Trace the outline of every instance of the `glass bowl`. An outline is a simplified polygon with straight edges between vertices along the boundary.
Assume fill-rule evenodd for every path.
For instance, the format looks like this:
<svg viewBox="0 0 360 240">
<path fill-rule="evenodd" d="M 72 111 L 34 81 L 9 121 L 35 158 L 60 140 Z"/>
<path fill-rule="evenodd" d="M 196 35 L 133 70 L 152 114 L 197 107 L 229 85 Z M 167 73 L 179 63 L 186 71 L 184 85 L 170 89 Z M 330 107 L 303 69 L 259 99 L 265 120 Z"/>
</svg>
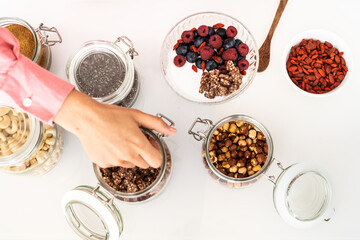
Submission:
<svg viewBox="0 0 360 240">
<path fill-rule="evenodd" d="M 167 82 L 176 93 L 182 97 L 190 101 L 200 103 L 220 103 L 231 99 L 237 96 L 246 90 L 253 80 L 258 68 L 258 48 L 253 36 L 247 28 L 238 20 L 228 15 L 215 12 L 201 12 L 188 16 L 176 24 L 167 35 L 164 40 L 161 52 L 161 65 L 162 71 Z M 174 65 L 173 60 L 176 55 L 175 51 L 173 51 L 173 47 L 181 37 L 183 31 L 192 29 L 194 27 L 198 28 L 199 26 L 204 25 L 212 26 L 217 23 L 223 23 L 225 27 L 233 26 L 237 29 L 238 33 L 236 37 L 248 45 L 249 49 L 249 52 L 246 58 L 249 62 L 249 67 L 246 71 L 246 75 L 243 78 L 239 89 L 227 96 L 218 96 L 212 99 L 206 98 L 203 94 L 199 93 L 200 83 L 202 72 L 200 69 L 196 74 L 191 67 L 191 63 L 186 62 L 183 67 L 179 68 Z"/>
<path fill-rule="evenodd" d="M 297 91 L 308 96 L 319 97 L 319 98 L 329 96 L 340 91 L 343 87 L 345 83 L 347 83 L 350 76 L 352 72 L 352 57 L 351 52 L 346 43 L 336 34 L 326 30 L 316 29 L 305 31 L 300 33 L 294 37 L 292 39 L 285 48 L 283 55 L 282 62 L 282 69 L 285 76 L 291 86 Z M 327 41 L 334 45 L 333 46 L 339 50 L 339 52 L 344 52 L 343 58 L 344 58 L 348 71 L 345 77 L 342 81 L 339 86 L 330 91 L 325 93 L 319 94 L 312 93 L 305 91 L 294 84 L 288 74 L 287 70 L 286 65 L 292 46 L 298 45 L 304 39 L 312 39 L 319 40 L 322 42 Z"/>
</svg>

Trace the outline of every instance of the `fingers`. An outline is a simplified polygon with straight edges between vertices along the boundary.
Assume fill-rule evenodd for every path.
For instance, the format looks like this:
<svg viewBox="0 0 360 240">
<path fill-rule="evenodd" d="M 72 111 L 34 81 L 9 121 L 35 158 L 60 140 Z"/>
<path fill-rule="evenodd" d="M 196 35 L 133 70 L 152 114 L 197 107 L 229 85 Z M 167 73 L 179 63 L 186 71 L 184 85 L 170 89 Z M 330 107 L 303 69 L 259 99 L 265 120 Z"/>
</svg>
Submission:
<svg viewBox="0 0 360 240">
<path fill-rule="evenodd" d="M 133 154 L 128 161 L 132 163 L 132 164 L 137 166 L 141 168 L 149 168 L 149 164 L 138 154 Z"/>
<path fill-rule="evenodd" d="M 163 159 L 162 153 L 153 146 L 150 142 L 145 136 L 144 134 L 140 134 L 137 143 L 135 143 L 135 149 L 144 160 L 152 167 L 157 168 L 161 166 Z"/>
<path fill-rule="evenodd" d="M 132 168 L 136 166 L 132 163 L 125 161 L 120 160 L 119 159 L 118 164 L 115 165 L 120 166 L 126 168 Z"/>
<path fill-rule="evenodd" d="M 148 114 L 144 113 L 140 111 L 134 111 L 134 116 L 136 121 L 142 126 L 146 128 L 155 130 L 160 133 L 162 133 L 168 135 L 172 135 L 176 133 L 176 129 L 167 125 L 161 118 Z"/>
</svg>

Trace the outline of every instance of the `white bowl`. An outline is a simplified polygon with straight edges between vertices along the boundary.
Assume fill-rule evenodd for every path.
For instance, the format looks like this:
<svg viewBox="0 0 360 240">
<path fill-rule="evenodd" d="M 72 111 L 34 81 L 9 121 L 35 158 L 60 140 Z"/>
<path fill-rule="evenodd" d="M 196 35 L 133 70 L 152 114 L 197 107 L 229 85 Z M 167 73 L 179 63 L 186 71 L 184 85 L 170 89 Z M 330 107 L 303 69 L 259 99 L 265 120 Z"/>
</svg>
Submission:
<svg viewBox="0 0 360 240">
<path fill-rule="evenodd" d="M 325 30 L 317 29 L 309 30 L 301 33 L 295 36 L 287 45 L 284 52 L 282 62 L 282 68 L 285 76 L 288 81 L 293 88 L 297 91 L 309 96 L 318 97 L 330 96 L 342 89 L 344 85 L 348 80 L 352 72 L 352 57 L 351 52 L 347 45 L 340 37 L 333 33 Z M 344 58 L 348 71 L 345 76 L 345 77 L 339 86 L 330 91 L 326 93 L 318 94 L 310 93 L 300 88 L 293 83 L 288 74 L 286 67 L 286 63 L 288 59 L 292 46 L 298 45 L 303 39 L 312 39 L 310 38 L 323 42 L 327 41 L 331 43 L 336 48 L 341 52 L 344 52 L 343 58 Z"/>
</svg>

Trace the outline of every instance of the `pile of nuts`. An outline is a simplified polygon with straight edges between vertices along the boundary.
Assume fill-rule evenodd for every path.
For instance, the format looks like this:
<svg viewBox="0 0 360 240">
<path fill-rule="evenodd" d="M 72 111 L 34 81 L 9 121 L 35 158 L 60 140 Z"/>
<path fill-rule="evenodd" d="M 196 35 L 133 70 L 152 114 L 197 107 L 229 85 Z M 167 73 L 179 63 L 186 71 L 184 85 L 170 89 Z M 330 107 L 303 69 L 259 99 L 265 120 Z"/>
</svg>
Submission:
<svg viewBox="0 0 360 240">
<path fill-rule="evenodd" d="M 109 186 L 117 191 L 128 193 L 134 193 L 145 189 L 151 185 L 157 178 L 160 172 L 160 168 L 151 168 L 144 169 L 137 167 L 132 168 L 114 167 L 109 168 L 102 168 L 100 169 L 102 176 L 104 180 Z"/>
<path fill-rule="evenodd" d="M 295 85 L 296 85 L 303 90 L 311 93 L 320 94 L 328 92 L 340 85 L 348 71 L 345 61 L 343 57 L 344 52 L 341 52 L 330 43 L 326 41 L 323 43 L 318 40 L 310 39 L 309 40 L 303 39 L 299 45 L 292 47 L 286 66 L 289 76 Z"/>
<path fill-rule="evenodd" d="M 268 145 L 264 134 L 256 129 L 253 124 L 241 121 L 231 121 L 225 123 L 216 130 L 213 135 L 208 149 L 211 162 L 219 172 L 233 178 L 243 178 L 251 176 L 260 170 L 266 162 L 268 153 Z"/>
<path fill-rule="evenodd" d="M 225 96 L 230 94 L 239 89 L 242 82 L 242 76 L 238 67 L 235 67 L 233 61 L 229 60 L 226 64 L 226 69 L 222 70 L 216 69 L 212 70 L 209 72 L 204 72 L 201 79 L 199 92 L 204 93 L 204 97 L 212 99 L 216 96 Z"/>
</svg>

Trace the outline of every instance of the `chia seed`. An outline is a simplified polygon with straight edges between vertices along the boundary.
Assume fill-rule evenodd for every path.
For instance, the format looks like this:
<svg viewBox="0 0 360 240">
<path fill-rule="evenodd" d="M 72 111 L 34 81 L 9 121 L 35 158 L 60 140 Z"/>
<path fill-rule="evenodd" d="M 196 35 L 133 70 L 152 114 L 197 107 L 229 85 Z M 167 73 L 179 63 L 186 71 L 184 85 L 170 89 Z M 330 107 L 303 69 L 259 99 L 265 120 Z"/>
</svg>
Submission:
<svg viewBox="0 0 360 240">
<path fill-rule="evenodd" d="M 134 75 L 134 82 L 130 92 L 124 99 L 117 104 L 118 105 L 124 107 L 131 107 L 134 103 L 137 97 L 139 90 L 140 85 L 137 71 L 135 68 Z"/>
<path fill-rule="evenodd" d="M 104 97 L 109 95 L 115 92 L 121 85 L 124 79 L 125 75 L 125 67 L 123 63 L 114 55 L 110 53 L 104 52 L 94 52 L 85 57 L 78 67 L 76 71 L 76 80 L 79 90 L 84 93 L 92 97 L 97 98 Z"/>
</svg>

